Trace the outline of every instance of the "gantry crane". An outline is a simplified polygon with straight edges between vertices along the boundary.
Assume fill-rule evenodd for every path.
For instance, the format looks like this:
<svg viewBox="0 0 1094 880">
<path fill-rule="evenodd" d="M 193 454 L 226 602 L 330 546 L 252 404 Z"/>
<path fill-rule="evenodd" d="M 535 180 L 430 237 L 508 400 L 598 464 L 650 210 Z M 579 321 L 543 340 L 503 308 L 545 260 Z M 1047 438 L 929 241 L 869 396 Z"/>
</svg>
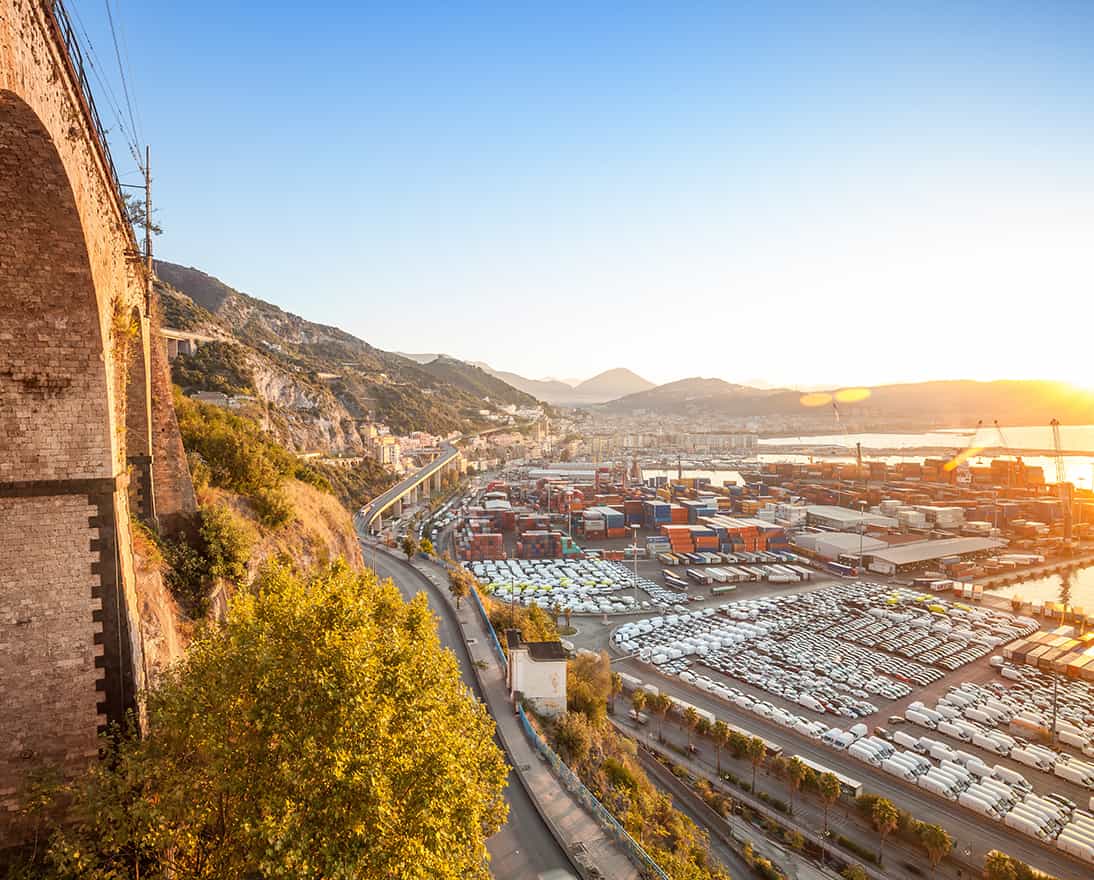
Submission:
<svg viewBox="0 0 1094 880">
<path fill-rule="evenodd" d="M 1070 544 L 1072 539 L 1073 484 L 1066 480 L 1066 472 L 1060 436 L 1060 422 L 1055 418 L 1050 421 L 1052 431 L 1055 456 L 1056 478 L 1056 489 L 1063 506 L 1063 537 L 1066 544 Z"/>
</svg>

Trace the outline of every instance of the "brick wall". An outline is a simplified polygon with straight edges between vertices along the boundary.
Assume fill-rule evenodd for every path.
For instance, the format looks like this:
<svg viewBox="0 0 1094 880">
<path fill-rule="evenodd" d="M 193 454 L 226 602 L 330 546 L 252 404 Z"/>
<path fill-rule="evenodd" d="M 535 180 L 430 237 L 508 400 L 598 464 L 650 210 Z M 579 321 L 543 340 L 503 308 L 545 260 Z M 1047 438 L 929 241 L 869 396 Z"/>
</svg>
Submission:
<svg viewBox="0 0 1094 880">
<path fill-rule="evenodd" d="M 20 838 L 13 807 L 28 770 L 47 763 L 74 773 L 95 757 L 96 735 L 106 722 L 123 720 L 144 680 L 129 529 L 131 459 L 147 459 L 131 495 L 138 511 L 149 496 L 149 457 L 162 449 L 167 510 L 183 510 L 194 501 L 174 418 L 162 412 L 163 399 L 170 410 L 170 382 L 144 380 L 160 366 L 145 304 L 145 280 L 133 239 L 43 0 L 0 0 L 0 848 Z M 149 388 L 164 396 L 158 409 L 149 398 Z M 129 334 L 134 317 L 141 333 Z"/>
<path fill-rule="evenodd" d="M 105 719 L 97 706 L 103 671 L 94 665 L 104 648 L 94 642 L 103 625 L 94 618 L 101 609 L 101 599 L 91 599 L 100 579 L 91 573 L 99 554 L 92 551 L 88 521 L 99 512 L 85 495 L 0 499 L 0 622 L 0 693 L 2 697 L 4 736 L 0 736 L 0 842 L 12 834 L 17 791 L 24 770 L 47 762 L 74 772 L 96 755 L 96 730 Z"/>
</svg>

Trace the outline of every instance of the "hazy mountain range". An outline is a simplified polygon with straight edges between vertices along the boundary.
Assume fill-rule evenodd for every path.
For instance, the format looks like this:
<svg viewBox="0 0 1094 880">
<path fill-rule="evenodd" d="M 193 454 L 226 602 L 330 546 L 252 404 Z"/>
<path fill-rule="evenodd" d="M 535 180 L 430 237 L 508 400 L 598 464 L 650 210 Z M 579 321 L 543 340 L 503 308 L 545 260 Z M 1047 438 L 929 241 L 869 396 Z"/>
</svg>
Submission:
<svg viewBox="0 0 1094 880">
<path fill-rule="evenodd" d="M 915 429 L 946 426 L 971 426 L 982 420 L 989 425 L 996 419 L 1005 425 L 1043 425 L 1055 418 L 1066 424 L 1094 424 L 1094 394 L 1066 383 L 1035 380 L 982 382 L 966 380 L 937 381 L 876 386 L 849 394 L 833 388 L 829 394 L 787 389 L 764 389 L 707 378 L 689 378 L 613 400 L 598 409 L 619 415 L 644 410 L 652 414 L 686 416 L 698 418 L 725 417 L 806 417 L 815 412 L 814 422 L 837 431 L 851 421 L 860 426 L 903 426 Z"/>
<path fill-rule="evenodd" d="M 857 428 L 925 428 L 999 422 L 1005 424 L 1046 424 L 1054 417 L 1067 424 L 1094 424 L 1094 394 L 1060 382 L 1032 381 L 973 382 L 961 380 L 876 386 L 852 399 L 845 395 L 808 394 L 799 389 L 759 387 L 711 378 L 694 377 L 657 386 L 626 368 L 612 369 L 575 384 L 552 379 L 531 379 L 484 364 L 433 353 L 403 354 L 384 351 L 335 327 L 316 324 L 228 286 L 197 269 L 157 262 L 165 325 L 182 329 L 191 329 L 221 338 L 224 343 L 199 349 L 199 356 L 176 363 L 176 372 L 190 388 L 254 394 L 277 406 L 295 448 L 359 449 L 363 444 L 356 427 L 371 418 L 383 420 L 399 433 L 419 429 L 436 433 L 469 429 L 482 419 L 478 411 L 502 405 L 531 406 L 538 400 L 549 404 L 591 407 L 608 414 L 628 415 L 641 410 L 652 416 L 683 416 L 697 420 L 756 419 L 773 430 L 781 424 L 837 431 L 851 423 Z"/>
<path fill-rule="evenodd" d="M 545 402 L 558 405 L 586 405 L 602 403 L 655 388 L 655 384 L 624 368 L 616 368 L 598 374 L 589 379 L 572 383 L 557 379 L 530 379 L 511 372 L 496 370 L 486 363 L 469 362 L 512 386 Z M 442 358 L 456 360 L 450 356 L 433 353 L 399 353 L 404 357 L 425 365 Z"/>
</svg>

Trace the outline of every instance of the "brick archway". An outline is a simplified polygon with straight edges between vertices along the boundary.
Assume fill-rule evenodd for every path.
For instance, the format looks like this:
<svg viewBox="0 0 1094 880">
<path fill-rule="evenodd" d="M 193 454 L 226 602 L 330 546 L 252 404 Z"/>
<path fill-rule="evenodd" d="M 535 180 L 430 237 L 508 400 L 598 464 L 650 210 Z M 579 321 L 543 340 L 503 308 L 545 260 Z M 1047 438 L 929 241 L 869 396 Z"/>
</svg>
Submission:
<svg viewBox="0 0 1094 880">
<path fill-rule="evenodd" d="M 4 684 L 4 737 L 0 737 L 0 842 L 4 839 L 19 785 L 29 769 L 46 763 L 74 773 L 97 754 L 96 734 L 135 706 L 133 649 L 122 574 L 123 554 L 118 540 L 127 540 L 127 517 L 111 387 L 113 334 L 123 331 L 103 304 L 121 302 L 124 291 L 97 292 L 83 226 L 71 183 L 54 141 L 33 109 L 12 92 L 0 90 L 0 527 L 0 679 Z"/>
</svg>

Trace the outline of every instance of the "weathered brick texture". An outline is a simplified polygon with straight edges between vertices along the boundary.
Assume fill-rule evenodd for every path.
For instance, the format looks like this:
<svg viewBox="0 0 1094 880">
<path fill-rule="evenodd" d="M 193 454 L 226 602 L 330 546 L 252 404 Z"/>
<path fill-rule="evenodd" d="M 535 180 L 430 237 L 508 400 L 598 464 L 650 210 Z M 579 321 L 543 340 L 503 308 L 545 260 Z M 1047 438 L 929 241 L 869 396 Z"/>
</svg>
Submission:
<svg viewBox="0 0 1094 880">
<path fill-rule="evenodd" d="M 155 509 L 154 463 L 158 449 L 165 449 L 164 471 L 185 486 L 164 485 L 168 511 L 194 504 L 174 418 L 156 417 L 151 394 L 155 343 L 145 300 L 146 283 L 132 236 L 45 0 L 0 0 L 0 848 L 20 838 L 14 810 L 26 772 L 47 762 L 74 773 L 95 757 L 97 731 L 133 708 L 144 676 L 129 532 L 130 509 L 143 516 Z"/>
</svg>

